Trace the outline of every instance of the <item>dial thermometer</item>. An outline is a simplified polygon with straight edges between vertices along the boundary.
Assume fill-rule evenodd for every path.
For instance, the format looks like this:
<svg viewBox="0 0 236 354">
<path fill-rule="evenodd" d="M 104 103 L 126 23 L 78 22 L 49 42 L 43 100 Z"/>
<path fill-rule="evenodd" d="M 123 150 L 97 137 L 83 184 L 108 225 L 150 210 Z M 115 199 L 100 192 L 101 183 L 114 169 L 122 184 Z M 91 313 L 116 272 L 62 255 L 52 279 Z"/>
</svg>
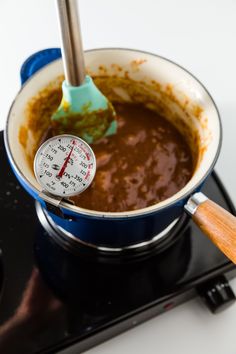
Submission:
<svg viewBox="0 0 236 354">
<path fill-rule="evenodd" d="M 44 190 L 58 197 L 67 197 L 79 194 L 85 190 L 91 183 L 95 175 L 96 169 L 96 160 L 92 149 L 85 141 L 75 136 L 66 134 L 53 137 L 44 142 L 39 148 L 35 156 L 34 163 L 34 172 L 37 180 Z"/>
</svg>

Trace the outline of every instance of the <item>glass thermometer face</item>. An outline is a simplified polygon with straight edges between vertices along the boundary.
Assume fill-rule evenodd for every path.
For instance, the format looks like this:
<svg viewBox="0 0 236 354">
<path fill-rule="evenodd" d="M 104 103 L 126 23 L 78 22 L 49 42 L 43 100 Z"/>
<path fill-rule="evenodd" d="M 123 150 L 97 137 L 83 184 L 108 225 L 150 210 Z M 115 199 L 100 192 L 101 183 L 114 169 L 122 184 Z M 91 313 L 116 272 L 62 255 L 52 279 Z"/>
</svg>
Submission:
<svg viewBox="0 0 236 354">
<path fill-rule="evenodd" d="M 96 169 L 96 161 L 95 156 L 90 146 L 84 140 L 72 135 L 59 135 L 49 139 L 42 144 L 35 155 L 34 164 L 34 172 L 37 180 L 44 190 L 56 196 L 63 197 L 67 197 L 76 195 L 84 191 L 91 183 L 95 175 Z"/>
</svg>

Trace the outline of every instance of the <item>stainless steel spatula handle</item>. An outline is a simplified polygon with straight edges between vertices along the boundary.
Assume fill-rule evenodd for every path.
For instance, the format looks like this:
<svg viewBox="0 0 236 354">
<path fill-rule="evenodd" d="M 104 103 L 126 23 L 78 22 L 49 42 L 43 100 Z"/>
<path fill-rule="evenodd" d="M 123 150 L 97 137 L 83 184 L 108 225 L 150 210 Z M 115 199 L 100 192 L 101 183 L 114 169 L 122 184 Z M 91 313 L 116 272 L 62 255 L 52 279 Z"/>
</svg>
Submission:
<svg viewBox="0 0 236 354">
<path fill-rule="evenodd" d="M 79 86 L 83 83 L 85 76 L 85 67 L 83 50 L 81 34 L 77 4 L 77 0 L 56 0 L 59 23 L 61 38 L 61 43 L 64 69 L 66 81 L 73 86 Z"/>
</svg>

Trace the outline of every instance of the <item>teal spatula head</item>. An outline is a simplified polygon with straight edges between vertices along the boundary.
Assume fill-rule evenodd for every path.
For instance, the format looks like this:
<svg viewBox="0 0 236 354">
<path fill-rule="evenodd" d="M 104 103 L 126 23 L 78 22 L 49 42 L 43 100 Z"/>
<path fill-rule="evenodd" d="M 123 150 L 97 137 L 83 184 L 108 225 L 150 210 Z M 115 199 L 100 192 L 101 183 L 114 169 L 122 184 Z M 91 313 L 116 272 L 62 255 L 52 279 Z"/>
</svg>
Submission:
<svg viewBox="0 0 236 354">
<path fill-rule="evenodd" d="M 77 4 L 77 0 L 56 0 L 61 40 L 63 62 L 64 66 L 65 78 L 62 87 L 63 94 L 61 103 L 57 110 L 51 117 L 52 125 L 54 134 L 72 134 L 80 137 L 90 144 L 99 139 L 105 136 L 111 135 L 116 133 L 117 125 L 115 118 L 116 114 L 112 105 L 108 100 L 95 85 L 91 77 L 85 74 L 84 55 L 82 45 Z"/>
<path fill-rule="evenodd" d="M 52 126 L 55 134 L 63 134 L 67 133 L 76 135 L 82 138 L 90 144 L 99 139 L 105 136 L 115 134 L 117 129 L 117 123 L 115 119 L 116 116 L 115 111 L 112 105 L 108 100 L 95 85 L 91 77 L 86 75 L 84 83 L 79 86 L 72 86 L 66 81 L 64 81 L 62 87 L 63 95 L 61 103 L 57 110 L 52 117 Z"/>
</svg>

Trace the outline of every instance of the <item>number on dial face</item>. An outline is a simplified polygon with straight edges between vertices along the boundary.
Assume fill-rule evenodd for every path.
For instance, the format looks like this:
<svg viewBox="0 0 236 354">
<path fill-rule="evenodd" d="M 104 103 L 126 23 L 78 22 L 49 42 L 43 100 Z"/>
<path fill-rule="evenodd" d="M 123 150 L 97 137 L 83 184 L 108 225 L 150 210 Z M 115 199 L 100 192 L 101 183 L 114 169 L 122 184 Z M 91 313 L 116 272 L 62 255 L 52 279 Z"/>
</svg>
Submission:
<svg viewBox="0 0 236 354">
<path fill-rule="evenodd" d="M 70 135 L 60 135 L 49 139 L 41 145 L 36 154 L 34 161 L 34 170 L 37 181 L 42 187 L 45 190 L 56 196 L 64 197 L 76 195 L 84 191 L 91 183 L 95 175 L 96 169 L 96 162 L 94 154 L 90 146 L 80 138 Z"/>
</svg>

